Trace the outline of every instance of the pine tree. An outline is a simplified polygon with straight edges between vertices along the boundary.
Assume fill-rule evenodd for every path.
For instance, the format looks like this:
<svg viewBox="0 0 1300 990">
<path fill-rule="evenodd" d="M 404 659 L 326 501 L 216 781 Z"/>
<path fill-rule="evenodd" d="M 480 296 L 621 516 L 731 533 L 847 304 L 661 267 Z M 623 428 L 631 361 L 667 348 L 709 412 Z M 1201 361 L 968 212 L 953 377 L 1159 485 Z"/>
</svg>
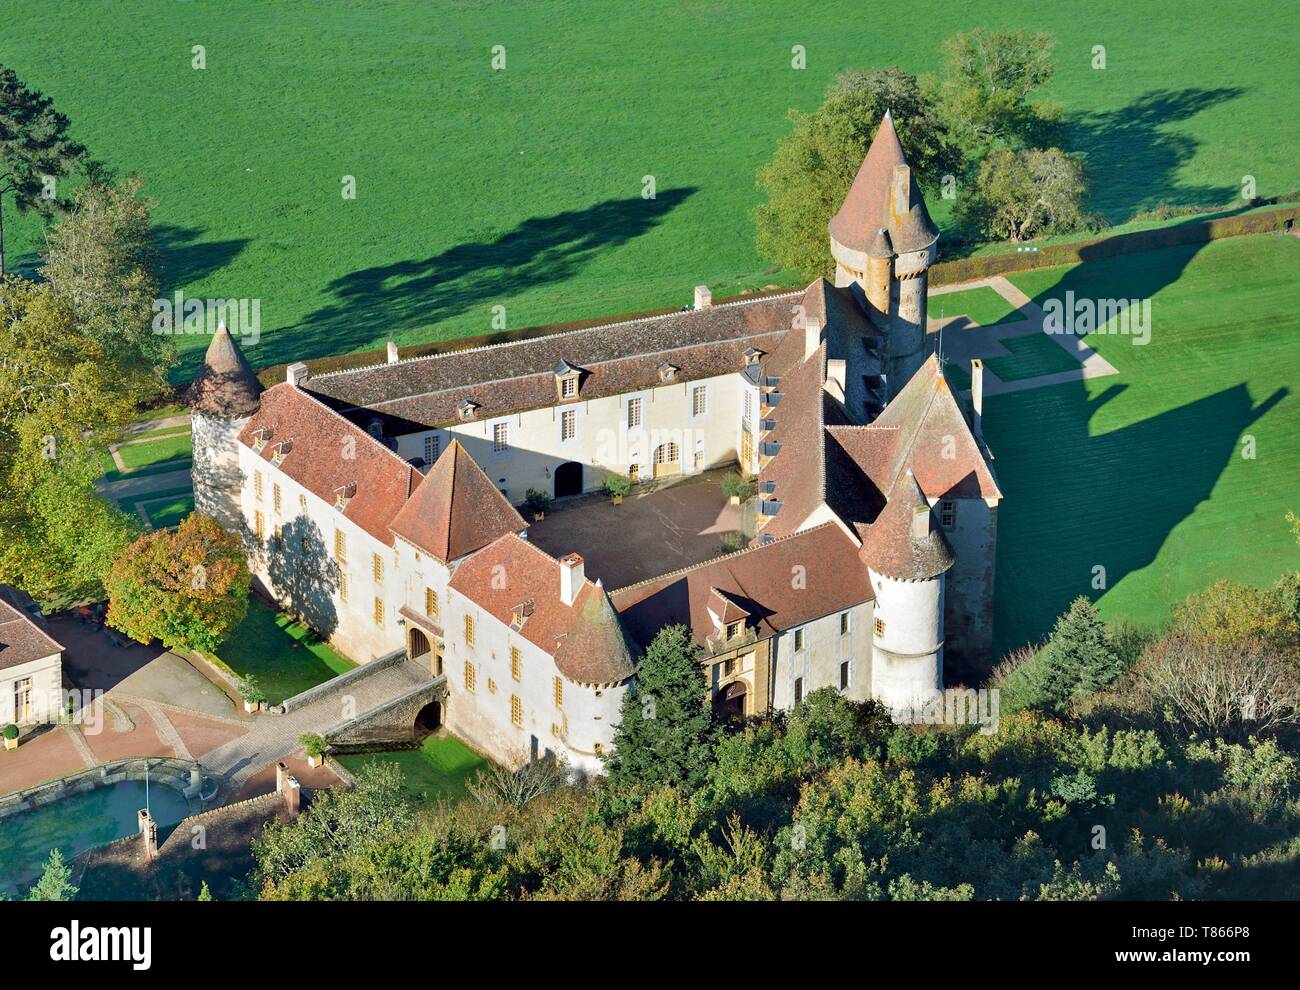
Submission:
<svg viewBox="0 0 1300 990">
<path fill-rule="evenodd" d="M 202 902 L 210 902 L 215 900 L 205 879 L 201 884 L 201 888 L 199 893 L 197 896 L 197 901 Z"/>
<path fill-rule="evenodd" d="M 660 784 L 674 784 L 689 792 L 701 784 L 710 758 L 713 722 L 708 700 L 707 681 L 688 627 L 677 625 L 661 629 L 645 652 L 638 666 L 635 689 L 624 696 L 621 719 L 615 731 L 614 751 L 605 764 L 613 793 L 635 791 Z"/>
<path fill-rule="evenodd" d="M 79 888 L 71 882 L 72 872 L 65 862 L 59 849 L 55 848 L 51 853 L 41 877 L 30 889 L 27 895 L 27 901 L 71 901 L 77 895 Z"/>
<path fill-rule="evenodd" d="M 1044 706 L 1057 713 L 1066 712 L 1075 696 L 1091 693 L 1112 682 L 1121 673 L 1122 663 L 1111 642 L 1107 629 L 1094 604 L 1081 595 L 1057 621 L 1048 643 L 1039 659 L 1039 687 Z"/>
<path fill-rule="evenodd" d="M 25 86 L 12 70 L 0 66 L 0 277 L 4 276 L 3 202 L 5 195 L 12 193 L 19 210 L 35 210 L 47 216 L 62 205 L 49 181 L 68 174 L 85 156 L 85 148 L 67 136 L 69 120 L 55 109 L 49 98 Z"/>
</svg>

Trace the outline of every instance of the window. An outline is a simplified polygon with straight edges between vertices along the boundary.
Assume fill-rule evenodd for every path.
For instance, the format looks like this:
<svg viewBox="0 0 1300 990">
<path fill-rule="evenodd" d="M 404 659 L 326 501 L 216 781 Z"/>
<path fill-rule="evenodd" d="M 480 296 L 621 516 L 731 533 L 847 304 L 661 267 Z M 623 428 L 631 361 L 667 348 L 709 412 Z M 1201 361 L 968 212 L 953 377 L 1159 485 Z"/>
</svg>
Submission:
<svg viewBox="0 0 1300 990">
<path fill-rule="evenodd" d="M 259 541 L 263 540 L 265 536 L 265 525 L 263 513 L 259 510 L 255 512 L 255 521 L 254 525 L 256 537 Z"/>
<path fill-rule="evenodd" d="M 464 664 L 464 685 L 467 690 L 471 692 L 475 690 L 476 674 L 474 664 L 467 660 Z"/>
<path fill-rule="evenodd" d="M 307 511 L 307 500 L 305 494 L 300 494 L 299 499 L 300 515 L 306 515 Z"/>
<path fill-rule="evenodd" d="M 511 694 L 511 716 L 512 722 L 515 726 L 522 727 L 523 723 L 523 713 L 522 702 L 518 695 Z"/>
<path fill-rule="evenodd" d="M 467 614 L 464 618 L 464 637 L 466 645 L 472 647 L 475 645 L 475 634 L 474 621 L 473 617 Z"/>
<path fill-rule="evenodd" d="M 522 661 L 521 652 L 517 646 L 511 646 L 510 653 L 511 675 L 513 679 L 517 681 L 521 680 L 522 668 Z"/>
<path fill-rule="evenodd" d="M 384 578 L 384 563 L 382 558 L 377 552 L 372 555 L 372 569 L 373 577 L 376 583 L 382 583 Z"/>
<path fill-rule="evenodd" d="M 846 660 L 841 662 L 840 667 L 840 675 L 839 682 L 840 690 L 846 690 L 850 684 L 850 661 Z"/>
<path fill-rule="evenodd" d="M 735 657 L 728 657 L 723 664 L 723 676 L 730 676 L 734 673 L 735 667 Z"/>
<path fill-rule="evenodd" d="M 639 398 L 628 399 L 627 408 L 627 424 L 629 429 L 639 428 L 642 424 L 642 406 L 643 400 Z"/>
<path fill-rule="evenodd" d="M 341 568 L 338 576 L 339 584 L 339 597 L 342 602 L 347 602 L 349 597 L 349 588 L 348 575 L 345 569 Z"/>
<path fill-rule="evenodd" d="M 263 472 L 257 471 L 254 474 L 254 486 L 255 498 L 259 501 L 263 500 L 264 490 Z"/>
<path fill-rule="evenodd" d="M 628 474 L 629 481 L 635 484 L 639 482 L 640 478 L 640 465 L 637 463 L 633 463 L 629 465 Z"/>
<path fill-rule="evenodd" d="M 656 449 L 654 455 L 655 464 L 663 464 L 674 463 L 680 460 L 680 453 L 678 445 L 672 442 L 659 445 Z"/>
<path fill-rule="evenodd" d="M 802 652 L 805 647 L 805 630 L 802 628 L 794 630 L 794 652 Z"/>
<path fill-rule="evenodd" d="M 796 677 L 794 684 L 794 701 L 796 705 L 802 702 L 803 698 L 803 677 Z"/>
<path fill-rule="evenodd" d="M 499 453 L 507 450 L 509 445 L 508 437 L 509 437 L 508 423 L 496 423 L 493 427 L 493 452 Z"/>
<path fill-rule="evenodd" d="M 29 720 L 33 718 L 32 706 L 32 679 L 28 677 L 14 681 L 14 719 L 19 722 Z"/>
<path fill-rule="evenodd" d="M 742 626 L 742 622 L 731 622 L 733 623 L 728 623 L 726 633 L 728 639 L 732 639 L 740 635 Z"/>
<path fill-rule="evenodd" d="M 595 742 L 593 747 L 595 754 L 599 755 L 603 753 L 604 746 L 603 743 Z"/>
<path fill-rule="evenodd" d="M 753 413 L 753 394 L 749 389 L 745 389 L 743 399 L 743 422 L 747 425 L 752 423 Z"/>
<path fill-rule="evenodd" d="M 705 451 L 702 449 L 696 449 L 694 456 L 694 466 L 695 470 L 700 471 L 704 469 L 705 465 Z"/>
<path fill-rule="evenodd" d="M 487 684 L 488 689 L 489 693 L 495 694 L 497 690 L 497 687 L 494 679 L 489 677 Z"/>
<path fill-rule="evenodd" d="M 566 410 L 561 413 L 561 441 L 567 441 L 573 439 L 576 435 L 576 410 Z"/>
<path fill-rule="evenodd" d="M 374 597 L 373 616 L 375 625 L 382 627 L 384 623 L 384 602 L 380 597 Z"/>
<path fill-rule="evenodd" d="M 560 383 L 560 390 L 561 398 L 568 399 L 576 397 L 577 391 L 577 380 L 576 376 L 563 378 Z"/>
<path fill-rule="evenodd" d="M 431 588 L 425 588 L 425 614 L 430 617 L 437 617 L 439 614 L 439 603 L 438 596 L 435 590 Z"/>
<path fill-rule="evenodd" d="M 941 501 L 940 506 L 940 522 L 943 529 L 950 529 L 953 527 L 955 520 L 955 501 Z"/>
<path fill-rule="evenodd" d="M 556 676 L 553 681 L 553 691 L 555 704 L 558 708 L 563 706 L 563 681 L 561 677 Z"/>
<path fill-rule="evenodd" d="M 707 411 L 707 386 L 700 385 L 694 387 L 692 391 L 692 412 L 694 416 L 703 416 Z"/>
<path fill-rule="evenodd" d="M 881 618 L 877 617 L 874 622 L 875 635 L 878 637 L 883 637 L 885 633 L 885 621 Z"/>
<path fill-rule="evenodd" d="M 334 541 L 334 557 L 337 563 L 342 565 L 347 563 L 347 558 L 346 535 L 343 531 L 336 529 Z"/>
<path fill-rule="evenodd" d="M 424 459 L 427 465 L 432 465 L 437 459 L 440 453 L 440 447 L 441 437 L 436 434 L 429 434 L 424 439 Z"/>
<path fill-rule="evenodd" d="M 282 529 L 281 525 L 277 523 L 273 526 L 272 535 L 272 544 L 275 550 L 283 550 L 284 544 Z"/>
<path fill-rule="evenodd" d="M 275 514 L 279 515 L 281 511 L 281 490 L 279 484 L 276 482 L 273 486 L 273 509 Z"/>
<path fill-rule="evenodd" d="M 840 614 L 840 633 L 842 636 L 847 635 L 851 632 L 851 613 L 845 612 Z"/>
</svg>

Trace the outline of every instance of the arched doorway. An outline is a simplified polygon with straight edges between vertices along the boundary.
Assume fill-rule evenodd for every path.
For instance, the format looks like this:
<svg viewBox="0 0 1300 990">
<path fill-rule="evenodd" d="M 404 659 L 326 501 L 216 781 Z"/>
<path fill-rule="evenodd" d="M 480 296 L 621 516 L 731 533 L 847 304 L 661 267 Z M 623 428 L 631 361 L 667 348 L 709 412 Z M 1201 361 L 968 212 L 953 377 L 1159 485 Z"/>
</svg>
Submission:
<svg viewBox="0 0 1300 990">
<path fill-rule="evenodd" d="M 422 657 L 431 652 L 431 647 L 427 636 L 424 631 L 415 627 L 410 628 L 408 656 L 412 659 L 416 659 Z"/>
<path fill-rule="evenodd" d="M 715 693 L 713 700 L 714 711 L 720 719 L 744 719 L 747 693 L 747 685 L 742 681 L 734 681 L 724 686 Z"/>
<path fill-rule="evenodd" d="M 679 445 L 673 442 L 668 442 L 658 446 L 654 453 L 654 478 L 681 474 L 681 457 Z"/>
<path fill-rule="evenodd" d="M 416 714 L 414 730 L 417 737 L 429 734 L 440 728 L 442 724 L 442 705 L 437 702 L 432 702 L 424 707 Z"/>
<path fill-rule="evenodd" d="M 581 494 L 582 490 L 583 471 L 582 464 L 578 462 L 566 462 L 557 467 L 554 474 L 555 494 L 557 498 Z"/>
</svg>

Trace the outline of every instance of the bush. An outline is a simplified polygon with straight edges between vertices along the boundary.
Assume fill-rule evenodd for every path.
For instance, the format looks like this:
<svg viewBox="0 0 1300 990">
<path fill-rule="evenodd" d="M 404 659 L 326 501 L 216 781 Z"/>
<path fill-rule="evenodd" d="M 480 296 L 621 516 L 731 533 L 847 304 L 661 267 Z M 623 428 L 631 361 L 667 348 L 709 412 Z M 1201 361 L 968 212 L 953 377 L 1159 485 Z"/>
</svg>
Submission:
<svg viewBox="0 0 1300 990">
<path fill-rule="evenodd" d="M 525 506 L 530 512 L 543 514 L 551 509 L 554 500 L 549 494 L 531 488 L 526 491 L 524 502 Z"/>
<path fill-rule="evenodd" d="M 722 535 L 720 543 L 721 553 L 728 553 L 738 551 L 745 548 L 747 541 L 743 534 L 737 531 L 733 531 Z"/>
<path fill-rule="evenodd" d="M 733 472 L 724 476 L 721 482 L 722 493 L 729 498 L 735 497 L 743 501 L 747 500 L 756 494 L 757 488 L 753 481 Z"/>
<path fill-rule="evenodd" d="M 626 495 L 630 491 L 632 484 L 631 480 L 625 476 L 614 474 L 609 474 L 604 478 L 603 487 L 606 493 L 612 497 L 621 497 Z"/>
<path fill-rule="evenodd" d="M 298 742 L 308 756 L 317 760 L 324 755 L 328 746 L 327 742 L 322 736 L 312 733 L 306 733 L 299 737 Z"/>
<path fill-rule="evenodd" d="M 250 674 L 241 679 L 238 686 L 239 694 L 244 701 L 250 704 L 260 704 L 268 699 L 255 675 Z"/>
<path fill-rule="evenodd" d="M 4 726 L 3 731 L 3 737 L 8 740 L 13 740 L 18 738 L 19 732 L 17 725 L 11 723 Z"/>
</svg>

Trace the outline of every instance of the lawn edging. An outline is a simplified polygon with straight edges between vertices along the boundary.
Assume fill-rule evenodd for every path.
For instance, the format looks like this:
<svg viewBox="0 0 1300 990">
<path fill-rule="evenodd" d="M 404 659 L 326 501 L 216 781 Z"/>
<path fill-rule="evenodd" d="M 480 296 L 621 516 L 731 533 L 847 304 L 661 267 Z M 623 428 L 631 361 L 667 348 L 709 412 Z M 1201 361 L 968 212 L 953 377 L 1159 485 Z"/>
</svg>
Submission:
<svg viewBox="0 0 1300 990">
<path fill-rule="evenodd" d="M 389 654 L 366 663 L 357 665 L 354 669 L 338 675 L 284 700 L 277 707 L 285 714 L 312 702 L 332 691 L 384 669 L 404 662 L 406 658 L 405 650 L 397 650 Z"/>
</svg>

